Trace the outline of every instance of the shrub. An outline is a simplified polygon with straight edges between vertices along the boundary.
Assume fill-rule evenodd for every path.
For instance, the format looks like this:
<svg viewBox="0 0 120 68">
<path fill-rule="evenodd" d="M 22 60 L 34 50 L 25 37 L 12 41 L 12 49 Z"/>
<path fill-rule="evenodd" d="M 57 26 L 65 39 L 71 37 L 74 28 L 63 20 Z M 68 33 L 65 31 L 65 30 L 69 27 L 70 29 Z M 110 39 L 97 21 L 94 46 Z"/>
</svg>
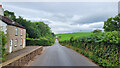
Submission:
<svg viewBox="0 0 120 68">
<path fill-rule="evenodd" d="M 5 33 L 0 31 L 0 51 L 1 49 L 0 54 L 0 60 L 4 61 L 6 59 L 4 58 L 7 53 L 5 47 L 6 41 L 7 43 L 6 39 L 6 35 L 4 34 Z"/>
<path fill-rule="evenodd" d="M 53 42 L 55 41 L 50 40 L 46 38 L 42 38 L 36 39 L 27 38 L 26 40 L 27 42 L 27 46 L 31 45 L 35 45 L 36 47 L 36 45 L 43 46 L 49 46 L 55 43 Z"/>
<path fill-rule="evenodd" d="M 99 33 L 103 31 L 99 29 L 98 29 L 97 29 L 92 32 L 94 33 Z"/>
</svg>

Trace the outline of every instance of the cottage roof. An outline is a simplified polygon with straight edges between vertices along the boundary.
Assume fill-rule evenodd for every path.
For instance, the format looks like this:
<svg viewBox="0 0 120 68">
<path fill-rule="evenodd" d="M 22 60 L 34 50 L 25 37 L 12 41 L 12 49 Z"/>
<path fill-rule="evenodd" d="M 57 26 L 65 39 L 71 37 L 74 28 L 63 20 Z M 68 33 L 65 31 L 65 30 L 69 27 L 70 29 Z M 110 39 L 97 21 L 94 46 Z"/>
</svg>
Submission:
<svg viewBox="0 0 120 68">
<path fill-rule="evenodd" d="M 12 20 L 5 16 L 0 15 L 0 20 L 1 20 L 7 24 L 8 25 L 16 26 L 22 28 L 26 28 L 16 22 Z"/>
</svg>

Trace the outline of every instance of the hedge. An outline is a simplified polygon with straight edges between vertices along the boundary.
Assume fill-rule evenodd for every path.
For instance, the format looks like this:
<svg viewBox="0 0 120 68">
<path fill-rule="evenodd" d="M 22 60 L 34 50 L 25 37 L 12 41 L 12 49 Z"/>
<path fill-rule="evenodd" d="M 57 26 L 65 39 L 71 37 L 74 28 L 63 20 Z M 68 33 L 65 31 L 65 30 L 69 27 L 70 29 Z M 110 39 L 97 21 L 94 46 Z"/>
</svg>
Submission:
<svg viewBox="0 0 120 68">
<path fill-rule="evenodd" d="M 69 40 L 64 41 L 60 41 L 61 44 L 64 45 L 68 45 L 75 48 L 75 49 L 77 48 L 81 50 L 79 52 L 91 59 L 98 63 L 99 65 L 104 66 L 116 66 L 120 65 L 120 56 L 119 58 L 120 54 L 120 32 L 114 31 L 113 32 L 99 33 L 101 34 L 97 33 L 99 34 L 94 34 L 88 37 L 83 37 L 77 38 L 71 37 L 71 39 Z M 88 53 L 92 53 L 91 55 Z"/>
<path fill-rule="evenodd" d="M 38 45 L 39 46 L 50 46 L 54 44 L 54 41 L 52 40 L 50 40 L 46 38 L 35 39 L 27 38 L 26 40 L 27 44 L 26 42 L 27 46 L 32 46 L 30 45 L 34 46 Z"/>
</svg>

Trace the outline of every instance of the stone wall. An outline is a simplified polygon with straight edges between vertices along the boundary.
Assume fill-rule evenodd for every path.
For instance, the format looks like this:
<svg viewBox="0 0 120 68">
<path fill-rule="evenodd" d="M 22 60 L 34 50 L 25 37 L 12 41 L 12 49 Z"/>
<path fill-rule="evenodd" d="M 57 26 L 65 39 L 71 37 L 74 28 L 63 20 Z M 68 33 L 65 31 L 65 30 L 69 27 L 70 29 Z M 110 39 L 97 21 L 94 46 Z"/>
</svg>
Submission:
<svg viewBox="0 0 120 68">
<path fill-rule="evenodd" d="M 1 64 L 0 65 L 1 66 L 3 67 L 1 68 L 7 68 L 11 66 L 23 66 L 29 63 L 29 61 L 33 59 L 35 56 L 40 55 L 43 49 L 43 47 L 41 46 L 29 52 L 23 54 L 17 57 L 7 61 Z"/>
</svg>

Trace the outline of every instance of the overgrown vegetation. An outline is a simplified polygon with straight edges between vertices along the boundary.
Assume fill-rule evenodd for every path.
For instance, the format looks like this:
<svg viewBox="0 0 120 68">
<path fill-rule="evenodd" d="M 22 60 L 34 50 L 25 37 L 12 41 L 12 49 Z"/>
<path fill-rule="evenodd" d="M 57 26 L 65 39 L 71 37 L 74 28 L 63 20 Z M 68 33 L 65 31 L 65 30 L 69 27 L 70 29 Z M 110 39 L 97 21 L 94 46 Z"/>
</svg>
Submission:
<svg viewBox="0 0 120 68">
<path fill-rule="evenodd" d="M 6 41 L 7 43 L 6 39 L 6 35 L 1 31 L 0 32 L 0 51 L 1 49 L 0 54 L 0 63 L 6 59 L 4 58 L 7 53 L 5 47 Z"/>
<path fill-rule="evenodd" d="M 104 26 L 105 32 L 101 33 L 102 32 L 94 31 L 94 33 L 92 35 L 84 37 L 80 37 L 74 38 L 76 37 L 70 37 L 70 39 L 65 40 L 61 41 L 60 39 L 60 43 L 65 46 L 69 47 L 76 50 L 78 52 L 86 56 L 91 59 L 95 62 L 99 64 L 101 66 L 119 66 L 120 64 L 120 29 L 119 31 L 120 27 L 120 15 L 116 16 L 115 18 L 111 18 L 106 21 L 105 20 Z"/>
<path fill-rule="evenodd" d="M 46 45 L 49 45 L 53 43 L 55 39 L 54 36 L 55 36 L 53 32 L 52 34 L 52 31 L 51 31 L 49 26 L 43 22 L 39 21 L 41 22 L 32 22 L 25 19 L 23 19 L 20 15 L 17 19 L 16 16 L 15 17 L 14 12 L 10 12 L 7 10 L 5 11 L 4 12 L 4 16 L 8 17 L 16 22 L 20 24 L 26 28 L 27 35 L 27 39 L 25 40 L 29 41 L 34 42 L 34 40 L 39 40 L 39 43 L 43 44 L 42 43 L 44 42 L 41 42 L 47 39 L 46 43 L 50 43 L 48 44 Z M 31 45 L 35 45 L 37 43 L 31 43 Z M 29 42 L 26 43 L 29 45 Z M 47 46 L 45 45 L 40 45 L 43 46 Z"/>
</svg>

